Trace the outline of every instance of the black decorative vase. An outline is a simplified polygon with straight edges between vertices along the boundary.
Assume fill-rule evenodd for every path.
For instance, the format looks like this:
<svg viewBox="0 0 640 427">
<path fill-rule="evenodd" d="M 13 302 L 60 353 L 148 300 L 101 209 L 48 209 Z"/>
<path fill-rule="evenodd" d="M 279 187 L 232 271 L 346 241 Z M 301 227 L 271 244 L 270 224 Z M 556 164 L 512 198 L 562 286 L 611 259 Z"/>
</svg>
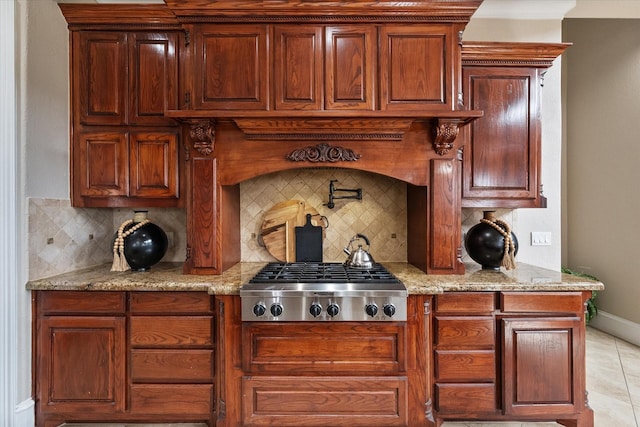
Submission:
<svg viewBox="0 0 640 427">
<path fill-rule="evenodd" d="M 492 226 L 483 222 L 480 222 L 472 227 L 467 233 L 465 239 L 465 247 L 468 254 L 473 260 L 482 266 L 482 269 L 489 270 L 500 270 L 503 258 L 505 254 L 505 237 L 497 230 Z M 484 211 L 483 220 L 495 221 L 494 211 Z M 518 242 L 515 234 L 511 231 L 511 237 L 515 250 L 514 257 L 518 250 Z M 506 228 L 498 223 L 497 226 L 506 232 Z"/>
<path fill-rule="evenodd" d="M 125 259 L 133 271 L 145 271 L 162 259 L 166 252 L 168 247 L 168 239 L 166 233 L 157 225 L 151 222 L 147 222 L 125 237 L 123 251 Z M 146 211 L 143 212 L 137 211 L 134 217 L 134 222 L 123 229 L 125 233 L 146 219 Z"/>
</svg>

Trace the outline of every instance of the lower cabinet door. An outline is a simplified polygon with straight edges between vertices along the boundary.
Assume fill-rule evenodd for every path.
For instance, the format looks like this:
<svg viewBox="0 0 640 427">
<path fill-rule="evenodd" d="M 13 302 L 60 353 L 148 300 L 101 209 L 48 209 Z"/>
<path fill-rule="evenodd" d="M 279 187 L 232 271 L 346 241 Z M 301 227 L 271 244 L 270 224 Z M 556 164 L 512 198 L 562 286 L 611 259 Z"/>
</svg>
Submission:
<svg viewBox="0 0 640 427">
<path fill-rule="evenodd" d="M 538 415 L 546 417 L 550 415 L 572 414 L 581 411 L 584 398 L 584 373 L 582 369 L 584 358 L 583 320 L 578 317 L 556 317 L 552 318 L 506 318 L 502 319 L 503 329 L 503 408 L 505 413 L 511 415 Z"/>
<path fill-rule="evenodd" d="M 38 339 L 39 346 L 36 375 L 38 379 L 37 398 L 42 412 L 110 413 L 122 412 L 125 408 L 125 317 L 109 317 L 59 316 L 43 318 L 39 324 Z"/>
<path fill-rule="evenodd" d="M 243 377 L 242 384 L 243 425 L 260 426 L 343 426 L 347 427 L 372 426 L 407 426 L 408 412 L 406 403 L 407 395 L 407 377 L 303 377 L 265 376 L 263 377 Z"/>
</svg>

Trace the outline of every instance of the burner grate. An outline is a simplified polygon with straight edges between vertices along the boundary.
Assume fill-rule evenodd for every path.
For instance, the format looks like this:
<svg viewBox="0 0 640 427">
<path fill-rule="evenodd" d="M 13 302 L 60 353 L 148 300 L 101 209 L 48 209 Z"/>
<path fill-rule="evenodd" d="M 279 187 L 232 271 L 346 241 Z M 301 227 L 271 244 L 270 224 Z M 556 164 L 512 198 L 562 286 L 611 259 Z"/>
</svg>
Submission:
<svg viewBox="0 0 640 427">
<path fill-rule="evenodd" d="M 399 283 L 398 279 L 385 269 L 382 265 L 378 264 L 369 269 L 349 268 L 340 263 L 269 263 L 249 281 L 252 283 L 324 283 L 328 282 L 337 283 Z"/>
</svg>

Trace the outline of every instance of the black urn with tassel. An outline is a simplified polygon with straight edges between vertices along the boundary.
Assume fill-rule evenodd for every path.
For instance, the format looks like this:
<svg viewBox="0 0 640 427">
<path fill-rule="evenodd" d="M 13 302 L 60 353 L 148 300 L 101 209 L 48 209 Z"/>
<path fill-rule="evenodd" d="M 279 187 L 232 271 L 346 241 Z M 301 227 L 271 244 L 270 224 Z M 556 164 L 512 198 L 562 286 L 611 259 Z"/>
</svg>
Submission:
<svg viewBox="0 0 640 427">
<path fill-rule="evenodd" d="M 469 256 L 486 270 L 500 270 L 500 267 L 510 270 L 516 268 L 515 259 L 518 249 L 518 241 L 515 235 L 511 230 L 508 224 L 494 216 L 495 211 L 483 211 L 483 218 L 466 233 L 465 240 L 465 247 Z"/>
<path fill-rule="evenodd" d="M 128 220 L 123 222 L 116 233 L 113 249 L 114 253 L 114 261 L 111 271 L 126 271 L 130 268 L 134 271 L 146 271 L 153 265 L 159 262 L 165 255 L 168 247 L 168 239 L 166 233 L 157 225 L 151 222 L 147 217 L 147 211 L 135 211 L 133 220 Z"/>
</svg>

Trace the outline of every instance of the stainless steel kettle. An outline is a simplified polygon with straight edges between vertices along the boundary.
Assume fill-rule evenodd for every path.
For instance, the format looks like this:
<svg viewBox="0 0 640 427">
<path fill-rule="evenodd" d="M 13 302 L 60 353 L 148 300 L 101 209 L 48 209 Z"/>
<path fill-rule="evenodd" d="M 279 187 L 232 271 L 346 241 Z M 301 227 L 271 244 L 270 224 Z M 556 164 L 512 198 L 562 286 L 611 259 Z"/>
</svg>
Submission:
<svg viewBox="0 0 640 427">
<path fill-rule="evenodd" d="M 344 264 L 346 267 L 367 269 L 371 268 L 375 265 L 375 261 L 368 251 L 370 247 L 370 241 L 364 234 L 356 234 L 349 242 L 347 246 L 343 250 L 348 256 L 348 257 Z M 367 250 L 363 249 L 362 244 L 359 244 L 357 249 L 353 250 L 352 246 L 354 242 L 363 239 L 367 246 Z"/>
</svg>

